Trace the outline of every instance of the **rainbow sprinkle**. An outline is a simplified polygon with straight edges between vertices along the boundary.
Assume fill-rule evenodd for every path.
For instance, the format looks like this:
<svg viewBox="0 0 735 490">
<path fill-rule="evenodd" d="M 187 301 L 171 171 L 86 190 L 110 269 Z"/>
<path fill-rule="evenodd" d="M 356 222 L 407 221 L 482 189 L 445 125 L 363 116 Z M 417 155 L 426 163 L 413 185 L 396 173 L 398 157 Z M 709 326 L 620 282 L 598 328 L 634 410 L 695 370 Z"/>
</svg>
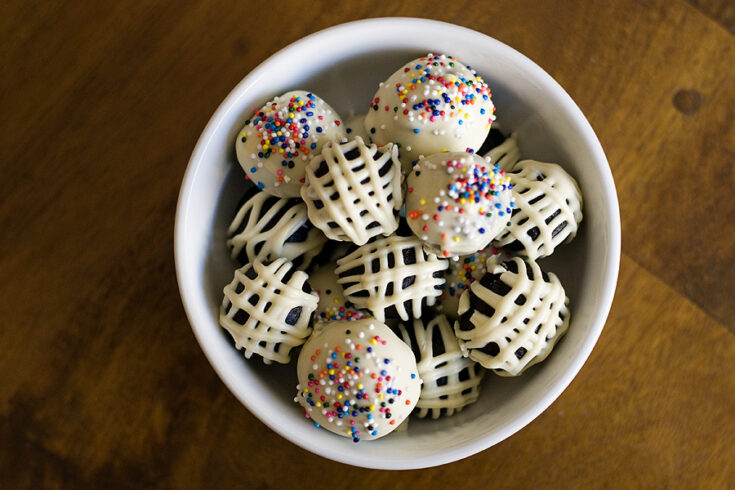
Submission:
<svg viewBox="0 0 735 490">
<path fill-rule="evenodd" d="M 459 127 L 471 116 L 465 109 L 475 104 L 481 99 L 485 101 L 491 100 L 492 92 L 479 74 L 467 66 L 473 76 L 469 78 L 456 74 L 451 71 L 457 61 L 453 56 L 429 54 L 418 59 L 415 65 L 403 67 L 411 81 L 407 83 L 397 82 L 394 88 L 402 107 L 396 106 L 382 105 L 379 97 L 374 98 L 370 105 L 373 111 L 384 111 L 402 114 L 412 120 L 435 122 L 450 120 L 455 120 Z M 489 130 L 494 118 L 495 107 L 491 106 L 489 110 L 481 109 L 480 113 L 487 116 L 486 130 Z M 414 133 L 419 133 L 420 129 L 414 129 Z"/>
<path fill-rule="evenodd" d="M 325 351 L 317 348 L 309 358 L 313 365 L 306 384 L 303 388 L 297 387 L 300 391 L 298 396 L 312 409 L 320 409 L 328 422 L 344 427 L 344 434 L 352 439 L 355 443 L 359 442 L 362 431 L 371 436 L 380 436 L 378 420 L 386 420 L 390 426 L 398 423 L 393 415 L 392 407 L 401 404 L 411 405 L 414 401 L 403 398 L 404 392 L 395 385 L 397 367 L 390 357 L 381 357 L 378 351 L 388 343 L 378 335 L 366 335 L 362 331 L 353 339 L 351 330 L 346 329 L 344 342 Z M 302 411 L 307 419 L 311 418 L 310 410 L 302 405 Z M 417 374 L 412 373 L 411 378 L 416 380 Z M 370 367 L 380 366 L 371 371 Z M 319 427 L 319 423 L 314 422 L 315 427 Z"/>
<path fill-rule="evenodd" d="M 414 208 L 407 211 L 408 218 L 414 220 L 434 221 L 440 229 L 444 221 L 441 213 L 452 213 L 489 219 L 511 215 L 514 204 L 512 198 L 507 206 L 503 206 L 500 199 L 501 194 L 513 188 L 510 177 L 496 164 L 477 163 L 470 158 L 458 160 L 448 160 L 442 163 L 447 175 L 451 176 L 448 183 L 440 196 L 424 196 L 417 201 L 422 208 Z M 459 243 L 464 237 L 456 232 L 457 230 L 447 229 L 447 233 L 441 233 L 443 257 L 449 257 L 452 253 L 443 246 L 448 242 Z M 476 222 L 477 227 L 469 233 L 485 234 L 488 223 L 481 219 Z M 429 231 L 430 225 L 425 223 L 421 228 L 424 232 Z M 415 169 L 416 177 L 420 176 L 422 171 L 419 167 Z M 410 186 L 406 191 L 410 194 L 416 191 Z M 428 203 L 428 208 L 422 207 Z"/>
<path fill-rule="evenodd" d="M 242 132 L 240 136 L 242 143 L 246 142 L 250 138 L 257 138 L 257 159 L 263 159 L 278 158 L 281 168 L 276 170 L 276 185 L 283 182 L 290 182 L 289 170 L 296 167 L 295 159 L 299 158 L 306 159 L 317 146 L 315 133 L 320 134 L 327 130 L 324 119 L 317 106 L 320 101 L 314 94 L 309 93 L 304 97 L 293 94 L 285 105 L 277 98 L 259 110 L 255 111 L 251 119 L 246 122 L 246 131 Z M 251 175 L 251 179 L 255 181 L 259 188 L 263 189 L 263 184 Z M 257 174 L 258 169 L 254 166 L 249 169 L 252 174 Z M 335 119 L 334 124 L 338 126 L 342 123 Z M 304 178 L 300 177 L 298 181 L 304 183 Z"/>
<path fill-rule="evenodd" d="M 318 312 L 318 321 L 343 320 L 352 320 L 369 319 L 373 317 L 368 314 L 360 310 L 352 303 L 346 299 L 342 305 L 342 298 L 338 297 L 334 297 L 332 300 L 333 305 L 329 305 L 325 310 Z M 315 290 L 319 296 L 321 302 L 322 296 L 322 290 Z M 330 295 L 332 290 L 325 290 L 326 295 Z"/>
</svg>

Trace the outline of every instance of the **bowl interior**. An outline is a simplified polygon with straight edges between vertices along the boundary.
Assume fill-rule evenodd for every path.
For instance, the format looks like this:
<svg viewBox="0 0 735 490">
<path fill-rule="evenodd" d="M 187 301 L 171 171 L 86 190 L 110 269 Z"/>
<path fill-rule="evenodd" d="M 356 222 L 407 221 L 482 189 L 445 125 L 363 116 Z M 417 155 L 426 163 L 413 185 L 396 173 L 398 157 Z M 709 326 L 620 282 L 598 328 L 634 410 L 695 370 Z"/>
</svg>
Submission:
<svg viewBox="0 0 735 490">
<path fill-rule="evenodd" d="M 296 444 L 325 457 L 352 464 L 378 468 L 414 468 L 440 464 L 473 454 L 509 436 L 535 418 L 561 393 L 581 367 L 597 339 L 612 301 L 619 258 L 619 217 L 613 182 L 602 149 L 584 117 L 568 96 L 544 71 L 512 49 L 479 33 L 448 24 L 417 19 L 375 19 L 338 26 L 303 39 L 269 58 L 240 83 L 217 110 L 197 145 L 184 180 L 177 214 L 176 261 L 183 301 L 198 340 L 218 374 L 237 397 L 266 424 Z M 559 276 L 570 299 L 571 321 L 569 331 L 548 359 L 517 378 L 501 378 L 489 373 L 483 383 L 480 400 L 457 415 L 435 421 L 410 419 L 407 429 L 373 442 L 357 444 L 312 426 L 293 402 L 297 380 L 295 366 L 267 366 L 257 359 L 246 360 L 234 348 L 226 332 L 217 325 L 223 287 L 231 281 L 236 266 L 225 248 L 226 230 L 246 184 L 234 153 L 234 140 L 248 116 L 270 98 L 293 88 L 312 91 L 327 101 L 344 118 L 365 112 L 378 84 L 404 63 L 428 52 L 448 53 L 477 70 L 491 87 L 501 129 L 518 133 L 523 158 L 560 163 L 579 183 L 584 197 L 584 219 L 577 238 L 540 262 L 542 268 Z"/>
</svg>

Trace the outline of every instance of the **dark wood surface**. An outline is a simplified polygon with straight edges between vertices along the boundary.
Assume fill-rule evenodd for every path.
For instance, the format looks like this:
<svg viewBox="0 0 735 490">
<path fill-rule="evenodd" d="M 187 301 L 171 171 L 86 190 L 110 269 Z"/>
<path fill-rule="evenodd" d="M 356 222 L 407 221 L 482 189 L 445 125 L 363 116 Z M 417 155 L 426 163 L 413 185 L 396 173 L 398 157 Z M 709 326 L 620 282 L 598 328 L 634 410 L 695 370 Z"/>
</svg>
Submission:
<svg viewBox="0 0 735 490">
<path fill-rule="evenodd" d="M 466 488 L 592 487 L 693 488 L 735 487 L 735 38 L 732 2 L 722 1 L 470 2 L 412 1 L 381 6 L 353 0 L 307 8 L 305 2 L 146 1 L 121 3 L 12 1 L 0 3 L 0 279 L 0 488 L 98 488 L 121 487 L 230 488 L 450 486 Z M 359 469 L 324 460 L 278 437 L 241 406 L 218 379 L 198 347 L 181 306 L 174 272 L 172 234 L 177 193 L 190 153 L 209 116 L 233 86 L 259 62 L 288 43 L 325 27 L 357 18 L 394 15 L 430 17 L 460 24 L 496 37 L 532 58 L 561 83 L 589 118 L 606 151 L 618 187 L 623 225 L 623 252 L 618 290 L 608 322 L 592 355 L 574 382 L 543 415 L 510 439 L 461 462 L 421 471 L 383 472 Z"/>
</svg>

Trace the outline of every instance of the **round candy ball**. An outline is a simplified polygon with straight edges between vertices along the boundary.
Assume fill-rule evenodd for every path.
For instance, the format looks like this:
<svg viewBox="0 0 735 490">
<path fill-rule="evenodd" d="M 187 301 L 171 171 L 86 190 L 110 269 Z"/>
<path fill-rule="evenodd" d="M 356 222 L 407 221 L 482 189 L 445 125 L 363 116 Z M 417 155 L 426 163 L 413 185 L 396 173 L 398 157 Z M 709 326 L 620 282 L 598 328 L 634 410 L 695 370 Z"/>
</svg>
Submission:
<svg viewBox="0 0 735 490">
<path fill-rule="evenodd" d="M 487 136 L 494 118 L 494 108 L 489 87 L 475 71 L 450 56 L 429 54 L 405 64 L 380 85 L 371 102 L 365 121 L 366 130 L 372 141 L 380 145 L 392 142 L 400 146 L 404 172 L 408 172 L 421 155 L 426 156 L 443 151 L 465 151 L 469 149 L 478 150 Z"/>
<path fill-rule="evenodd" d="M 406 211 L 407 221 L 410 227 L 423 243 L 426 249 L 443 257 L 458 256 L 471 254 L 486 247 L 494 237 L 503 231 L 508 224 L 513 205 L 510 179 L 498 166 L 475 154 L 463 152 L 450 152 L 436 154 L 420 160 L 407 177 Z"/>
<path fill-rule="evenodd" d="M 341 140 L 345 135 L 339 115 L 323 100 L 312 93 L 297 90 L 288 92 L 270 101 L 252 115 L 238 135 L 236 141 L 236 150 L 238 161 L 248 176 L 258 188 L 278 197 L 298 197 L 304 180 L 304 167 L 312 156 L 320 153 L 324 142 L 332 139 Z"/>
<path fill-rule="evenodd" d="M 421 389 L 421 384 L 414 355 L 409 347 L 384 324 L 372 319 L 353 321 L 338 321 L 319 324 L 314 333 L 304 345 L 299 356 L 297 369 L 299 383 L 295 400 L 301 404 L 305 416 L 316 425 L 339 435 L 352 438 L 354 442 L 380 438 L 390 433 L 406 420 L 418 401 Z"/>
</svg>

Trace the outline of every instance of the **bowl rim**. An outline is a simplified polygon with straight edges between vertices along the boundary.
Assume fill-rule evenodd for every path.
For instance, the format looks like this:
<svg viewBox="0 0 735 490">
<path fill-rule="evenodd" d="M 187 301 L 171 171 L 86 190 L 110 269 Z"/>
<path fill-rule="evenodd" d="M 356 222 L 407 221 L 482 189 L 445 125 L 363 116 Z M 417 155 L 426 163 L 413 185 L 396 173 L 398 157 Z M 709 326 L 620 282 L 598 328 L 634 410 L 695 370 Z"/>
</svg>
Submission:
<svg viewBox="0 0 735 490">
<path fill-rule="evenodd" d="M 303 37 L 272 54 L 246 75 L 230 92 L 213 113 L 195 146 L 186 168 L 178 198 L 174 230 L 174 252 L 177 280 L 182 303 L 193 332 L 208 361 L 224 384 L 248 410 L 273 431 L 298 446 L 314 454 L 339 462 L 361 467 L 380 469 L 415 469 L 441 465 L 468 457 L 492 446 L 509 437 L 530 423 L 551 405 L 570 384 L 588 358 L 602 331 L 611 307 L 617 283 L 621 253 L 621 231 L 619 207 L 615 185 L 609 165 L 601 145 L 589 122 L 577 105 L 558 82 L 529 58 L 513 48 L 483 33 L 458 25 L 431 19 L 407 17 L 380 17 L 357 20 L 332 26 Z M 563 105 L 577 125 L 584 143 L 592 150 L 603 181 L 603 201 L 608 204 L 603 211 L 608 224 L 609 249 L 600 299 L 587 336 L 566 370 L 532 406 L 510 422 L 489 434 L 470 442 L 439 453 L 414 457 L 409 456 L 399 461 L 374 461 L 314 444 L 295 436 L 279 427 L 278 416 L 254 399 L 244 397 L 230 382 L 230 372 L 209 347 L 204 327 L 209 311 L 204 298 L 199 298 L 196 280 L 184 265 L 188 256 L 185 237 L 187 212 L 197 175 L 205 163 L 204 156 L 215 135 L 222 129 L 223 120 L 236 99 L 257 81 L 268 67 L 279 59 L 288 56 L 290 51 L 319 39 L 359 27 L 384 28 L 389 24 L 400 25 L 411 24 L 454 31 L 465 36 L 477 36 L 485 43 L 513 58 Z"/>
</svg>

